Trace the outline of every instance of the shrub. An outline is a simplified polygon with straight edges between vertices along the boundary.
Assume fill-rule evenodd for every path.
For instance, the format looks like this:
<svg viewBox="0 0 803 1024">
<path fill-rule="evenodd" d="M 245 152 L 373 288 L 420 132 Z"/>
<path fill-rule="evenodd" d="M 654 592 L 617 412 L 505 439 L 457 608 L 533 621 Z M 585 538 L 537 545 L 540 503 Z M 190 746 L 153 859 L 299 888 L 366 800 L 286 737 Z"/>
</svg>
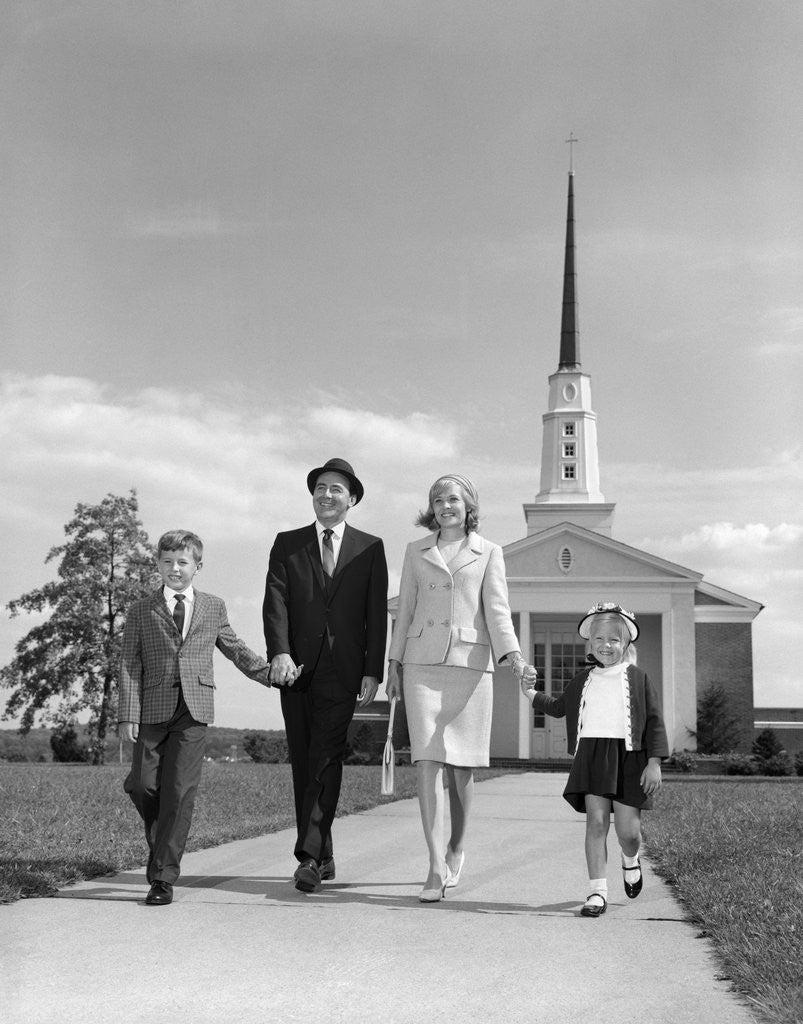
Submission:
<svg viewBox="0 0 803 1024">
<path fill-rule="evenodd" d="M 75 727 L 70 723 L 64 723 L 55 728 L 50 737 L 50 744 L 54 761 L 66 763 L 73 762 L 87 762 L 90 758 L 90 753 L 87 747 L 79 743 Z"/>
<path fill-rule="evenodd" d="M 752 746 L 752 751 L 757 760 L 761 763 L 773 757 L 781 752 L 783 748 L 775 732 L 768 728 L 761 731 L 754 740 Z"/>
<path fill-rule="evenodd" d="M 266 732 L 255 731 L 245 733 L 243 737 L 243 750 L 256 763 L 267 763 L 272 764 L 287 763 L 289 759 L 287 742 L 285 737 L 271 735 Z"/>
<path fill-rule="evenodd" d="M 689 734 L 697 739 L 697 751 L 701 754 L 717 754 L 732 750 L 739 745 L 742 734 L 738 718 L 731 712 L 731 700 L 723 686 L 718 683 L 710 683 L 701 694 L 697 702 L 697 730 L 687 730 Z"/>
<path fill-rule="evenodd" d="M 353 765 L 381 764 L 382 752 L 384 745 L 384 737 L 376 733 L 368 723 L 362 723 L 356 730 L 351 738 L 344 763 Z"/>
<path fill-rule="evenodd" d="M 695 770 L 696 764 L 696 760 L 692 753 L 685 751 L 679 752 L 673 752 L 669 762 L 678 768 L 682 771 L 680 772 L 689 773 Z"/>
<path fill-rule="evenodd" d="M 761 774 L 769 776 L 789 776 L 793 774 L 793 767 L 790 755 L 784 750 L 780 750 L 778 753 L 768 758 L 761 764 L 760 768 Z"/>
<path fill-rule="evenodd" d="M 756 766 L 752 758 L 748 755 L 736 752 L 732 752 L 724 756 L 723 770 L 725 775 L 744 776 L 751 776 L 756 774 Z"/>
<path fill-rule="evenodd" d="M 803 776 L 803 749 L 802 751 L 797 752 L 794 759 L 794 766 L 795 772 L 797 776 Z"/>
</svg>

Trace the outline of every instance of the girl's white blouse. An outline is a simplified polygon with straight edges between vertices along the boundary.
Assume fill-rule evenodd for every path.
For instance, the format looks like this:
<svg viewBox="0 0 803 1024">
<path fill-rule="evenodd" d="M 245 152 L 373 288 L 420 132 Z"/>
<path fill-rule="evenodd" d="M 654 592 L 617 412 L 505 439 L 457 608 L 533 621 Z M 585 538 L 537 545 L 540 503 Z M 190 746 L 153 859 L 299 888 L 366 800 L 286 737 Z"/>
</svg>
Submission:
<svg viewBox="0 0 803 1024">
<path fill-rule="evenodd" d="M 628 722 L 629 718 L 629 689 L 626 679 L 627 666 L 623 662 L 607 668 L 596 667 L 591 671 L 584 687 L 580 708 L 578 727 L 578 740 L 582 738 L 629 738 Z"/>
</svg>

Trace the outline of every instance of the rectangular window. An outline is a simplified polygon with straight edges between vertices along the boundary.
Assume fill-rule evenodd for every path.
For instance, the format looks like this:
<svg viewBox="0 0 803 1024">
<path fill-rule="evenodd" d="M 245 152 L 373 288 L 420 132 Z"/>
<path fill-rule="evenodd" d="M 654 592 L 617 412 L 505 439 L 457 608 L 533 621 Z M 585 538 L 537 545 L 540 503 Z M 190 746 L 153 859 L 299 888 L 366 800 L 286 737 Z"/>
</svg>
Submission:
<svg viewBox="0 0 803 1024">
<path fill-rule="evenodd" d="M 572 463 L 562 465 L 562 480 L 572 480 L 576 479 L 576 465 Z"/>
<path fill-rule="evenodd" d="M 573 442 L 564 442 L 562 446 L 562 458 L 575 458 L 576 454 L 576 444 Z"/>
<path fill-rule="evenodd" d="M 568 422 L 564 422 L 563 427 L 563 436 L 568 437 L 572 437 L 576 436 L 576 426 L 575 422 L 570 421 Z"/>
</svg>

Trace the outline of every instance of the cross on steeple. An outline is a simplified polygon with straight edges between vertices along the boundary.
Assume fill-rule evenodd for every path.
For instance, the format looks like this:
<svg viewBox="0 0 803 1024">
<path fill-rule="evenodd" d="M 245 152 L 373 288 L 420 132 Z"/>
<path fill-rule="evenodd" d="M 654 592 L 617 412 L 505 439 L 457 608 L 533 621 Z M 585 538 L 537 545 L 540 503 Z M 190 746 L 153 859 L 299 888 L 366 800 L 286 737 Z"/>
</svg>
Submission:
<svg viewBox="0 0 803 1024">
<path fill-rule="evenodd" d="M 580 140 L 573 136 L 573 132 L 570 131 L 570 137 L 565 141 L 570 147 L 570 160 L 569 173 L 573 173 L 573 145 Z"/>
</svg>

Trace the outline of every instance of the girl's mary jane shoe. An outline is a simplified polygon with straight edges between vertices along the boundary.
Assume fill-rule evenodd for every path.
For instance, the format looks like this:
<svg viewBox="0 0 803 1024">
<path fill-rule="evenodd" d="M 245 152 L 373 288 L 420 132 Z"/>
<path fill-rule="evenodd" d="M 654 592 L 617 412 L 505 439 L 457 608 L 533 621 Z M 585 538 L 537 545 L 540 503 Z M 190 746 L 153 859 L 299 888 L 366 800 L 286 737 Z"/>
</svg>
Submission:
<svg viewBox="0 0 803 1024">
<path fill-rule="evenodd" d="M 627 898 L 634 899 L 638 896 L 642 889 L 643 883 L 643 876 L 640 863 L 637 863 L 634 867 L 628 868 L 623 866 L 623 872 L 638 870 L 639 874 L 635 882 L 629 883 L 625 877 L 624 884 L 624 888 Z"/>
<path fill-rule="evenodd" d="M 580 911 L 581 916 L 587 917 L 596 918 L 605 913 L 607 906 L 607 900 L 597 892 L 587 897 L 587 901 Z M 602 900 L 602 904 L 594 903 L 589 902 L 595 897 Z"/>
</svg>

